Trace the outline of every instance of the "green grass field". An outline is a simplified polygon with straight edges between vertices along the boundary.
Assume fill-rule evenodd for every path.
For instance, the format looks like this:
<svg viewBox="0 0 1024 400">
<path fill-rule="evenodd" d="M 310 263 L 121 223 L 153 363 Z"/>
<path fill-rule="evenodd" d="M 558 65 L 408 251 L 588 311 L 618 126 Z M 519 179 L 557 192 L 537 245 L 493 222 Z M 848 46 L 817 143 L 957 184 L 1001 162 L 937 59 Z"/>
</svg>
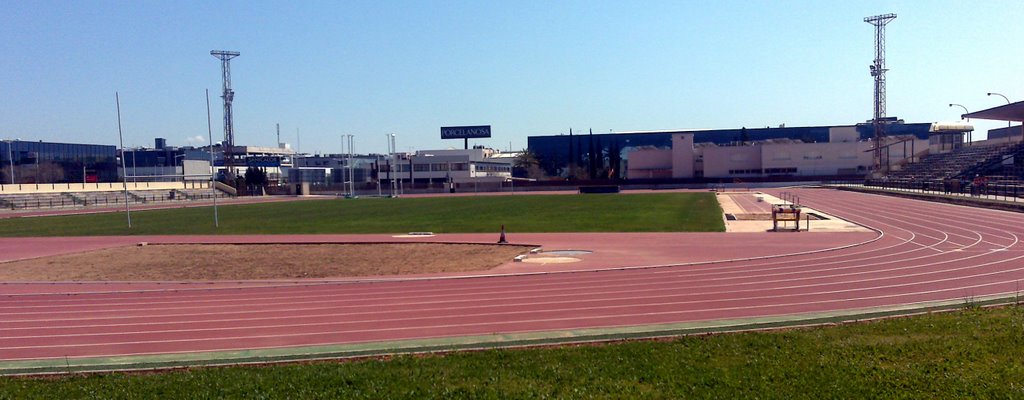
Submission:
<svg viewBox="0 0 1024 400">
<path fill-rule="evenodd" d="M 387 398 L 436 399 L 482 398 L 495 399 L 522 398 L 724 398 L 1024 398 L 1024 307 L 990 309 L 967 308 L 958 311 L 866 323 L 785 331 L 696 336 L 661 342 L 630 342 L 610 345 L 466 352 L 437 356 L 402 356 L 388 360 L 200 369 L 141 375 L 117 374 L 52 378 L 0 378 L 0 399 L 266 398 L 373 399 Z"/>
<path fill-rule="evenodd" d="M 124 212 L 68 216 L 0 219 L 0 236 L 59 236 L 157 234 L 315 234 L 338 233 L 399 233 L 415 231 L 430 231 L 438 233 L 497 233 L 503 223 L 509 232 L 607 232 L 724 231 L 722 212 L 712 193 L 656 193 L 652 194 L 483 196 L 344 200 L 315 200 L 227 206 L 220 207 L 220 229 L 214 229 L 212 207 L 140 211 L 132 213 L 133 228 L 128 230 Z"/>
</svg>

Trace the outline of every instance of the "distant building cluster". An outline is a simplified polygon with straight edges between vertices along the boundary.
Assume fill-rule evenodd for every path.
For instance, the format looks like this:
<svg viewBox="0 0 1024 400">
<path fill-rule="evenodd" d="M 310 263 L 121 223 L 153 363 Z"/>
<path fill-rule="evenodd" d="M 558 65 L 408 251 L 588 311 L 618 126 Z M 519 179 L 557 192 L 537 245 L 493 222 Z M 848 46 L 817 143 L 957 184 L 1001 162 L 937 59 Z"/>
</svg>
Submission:
<svg viewBox="0 0 1024 400">
<path fill-rule="evenodd" d="M 749 128 L 713 130 L 646 131 L 603 134 L 532 136 L 528 138 L 529 150 L 539 165 L 538 173 L 545 177 L 572 180 L 610 179 L 615 180 L 662 179 L 762 179 L 784 177 L 842 177 L 865 176 L 873 167 L 873 130 L 870 124 L 806 127 Z M 882 141 L 882 168 L 886 167 L 923 152 L 947 151 L 963 143 L 964 134 L 973 130 L 972 126 L 964 124 L 910 123 L 895 120 L 887 126 L 887 135 Z"/>
<path fill-rule="evenodd" d="M 247 170 L 258 169 L 271 185 L 302 183 L 315 187 L 354 186 L 364 190 L 370 186 L 397 185 L 410 188 L 456 188 L 468 185 L 500 185 L 513 179 L 585 181 L 767 179 L 783 177 L 842 177 L 865 176 L 874 166 L 871 123 L 835 126 L 746 128 L 713 130 L 642 131 L 601 134 L 581 134 L 530 136 L 526 153 L 506 153 L 482 147 L 464 149 L 424 150 L 390 154 L 301 154 L 282 143 L 278 147 L 234 146 L 227 161 L 223 145 L 172 147 L 159 137 L 152 148 L 129 148 L 122 151 L 107 145 L 30 142 L 17 140 L 0 142 L 0 180 L 4 183 L 68 183 L 130 181 L 170 181 L 209 180 L 212 174 L 222 181 L 228 176 L 244 176 Z M 928 153 L 948 151 L 964 144 L 964 135 L 974 129 L 967 124 L 907 123 L 892 118 L 881 143 L 882 169 Z"/>
<path fill-rule="evenodd" d="M 514 156 L 487 148 L 437 150 L 390 154 L 299 154 L 284 143 L 277 147 L 233 146 L 230 163 L 226 162 L 222 145 L 199 147 L 180 147 L 168 146 L 165 139 L 156 138 L 153 147 L 127 148 L 121 151 L 114 146 L 101 145 L 8 141 L 1 142 L 3 173 L 2 183 L 32 184 L 37 183 L 82 183 L 128 181 L 162 182 L 200 180 L 209 180 L 211 173 L 223 181 L 228 172 L 236 176 L 243 176 L 252 167 L 265 172 L 270 184 L 307 183 L 314 187 L 321 186 L 327 187 L 352 183 L 360 187 L 393 181 L 409 187 L 478 184 L 499 184 L 512 177 Z M 213 162 L 211 170 L 211 150 Z"/>
</svg>

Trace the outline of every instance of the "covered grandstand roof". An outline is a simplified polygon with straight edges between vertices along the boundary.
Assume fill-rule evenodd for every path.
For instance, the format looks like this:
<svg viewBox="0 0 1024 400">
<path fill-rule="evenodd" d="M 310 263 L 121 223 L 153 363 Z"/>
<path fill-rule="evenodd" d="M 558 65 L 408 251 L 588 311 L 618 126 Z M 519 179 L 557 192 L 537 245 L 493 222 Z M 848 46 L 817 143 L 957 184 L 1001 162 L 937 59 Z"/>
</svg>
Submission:
<svg viewBox="0 0 1024 400">
<path fill-rule="evenodd" d="M 995 120 L 1024 122 L 1024 101 L 987 109 L 962 115 L 962 118 L 971 118 Z"/>
</svg>

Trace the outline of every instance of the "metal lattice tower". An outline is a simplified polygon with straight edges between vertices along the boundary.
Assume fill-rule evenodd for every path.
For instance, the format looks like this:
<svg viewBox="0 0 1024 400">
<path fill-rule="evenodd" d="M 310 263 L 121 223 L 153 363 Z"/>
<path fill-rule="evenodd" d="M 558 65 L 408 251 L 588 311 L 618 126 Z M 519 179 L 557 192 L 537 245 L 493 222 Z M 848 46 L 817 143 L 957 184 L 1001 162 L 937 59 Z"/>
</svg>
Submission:
<svg viewBox="0 0 1024 400">
<path fill-rule="evenodd" d="M 213 50 L 209 53 L 222 61 L 223 92 L 222 90 L 223 107 L 224 129 L 224 162 L 229 174 L 233 173 L 230 168 L 233 163 L 233 150 L 234 142 L 233 123 L 232 104 L 234 93 L 231 86 L 230 60 L 240 55 L 240 52 L 232 51 Z"/>
<path fill-rule="evenodd" d="M 875 26 L 875 56 L 873 64 L 869 66 L 871 75 L 874 79 L 874 115 L 873 119 L 874 135 L 874 170 L 878 171 L 881 164 L 881 140 L 884 135 L 885 126 L 882 119 L 886 117 L 886 101 L 885 74 L 886 70 L 885 65 L 885 26 L 892 20 L 896 18 L 896 14 L 888 13 L 864 18 L 864 21 Z"/>
</svg>

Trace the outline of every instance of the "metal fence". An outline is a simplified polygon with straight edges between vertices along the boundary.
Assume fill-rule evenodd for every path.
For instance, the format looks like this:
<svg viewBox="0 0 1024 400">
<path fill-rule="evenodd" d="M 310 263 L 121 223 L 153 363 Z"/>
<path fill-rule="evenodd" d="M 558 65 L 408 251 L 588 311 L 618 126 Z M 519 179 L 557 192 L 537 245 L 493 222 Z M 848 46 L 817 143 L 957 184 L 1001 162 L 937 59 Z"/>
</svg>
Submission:
<svg viewBox="0 0 1024 400">
<path fill-rule="evenodd" d="M 830 181 L 825 183 L 837 186 L 857 186 L 884 190 L 935 195 L 963 197 L 1012 202 L 1024 201 L 1021 197 L 1024 193 L 1024 182 L 1000 182 L 949 180 L 942 181 L 932 180 L 902 180 L 875 180 L 853 181 Z"/>
<path fill-rule="evenodd" d="M 25 195 L 0 197 L 0 209 L 15 210 L 23 210 L 57 208 L 92 207 L 119 206 L 125 203 L 123 192 L 113 192 L 108 196 L 76 197 L 72 195 L 50 196 L 37 196 Z M 130 204 L 155 204 L 164 203 L 213 200 L 214 193 L 193 193 L 185 194 L 177 191 L 173 196 L 168 192 L 159 194 L 149 193 L 130 193 L 128 200 Z M 217 195 L 218 199 L 230 197 L 223 195 Z"/>
</svg>

